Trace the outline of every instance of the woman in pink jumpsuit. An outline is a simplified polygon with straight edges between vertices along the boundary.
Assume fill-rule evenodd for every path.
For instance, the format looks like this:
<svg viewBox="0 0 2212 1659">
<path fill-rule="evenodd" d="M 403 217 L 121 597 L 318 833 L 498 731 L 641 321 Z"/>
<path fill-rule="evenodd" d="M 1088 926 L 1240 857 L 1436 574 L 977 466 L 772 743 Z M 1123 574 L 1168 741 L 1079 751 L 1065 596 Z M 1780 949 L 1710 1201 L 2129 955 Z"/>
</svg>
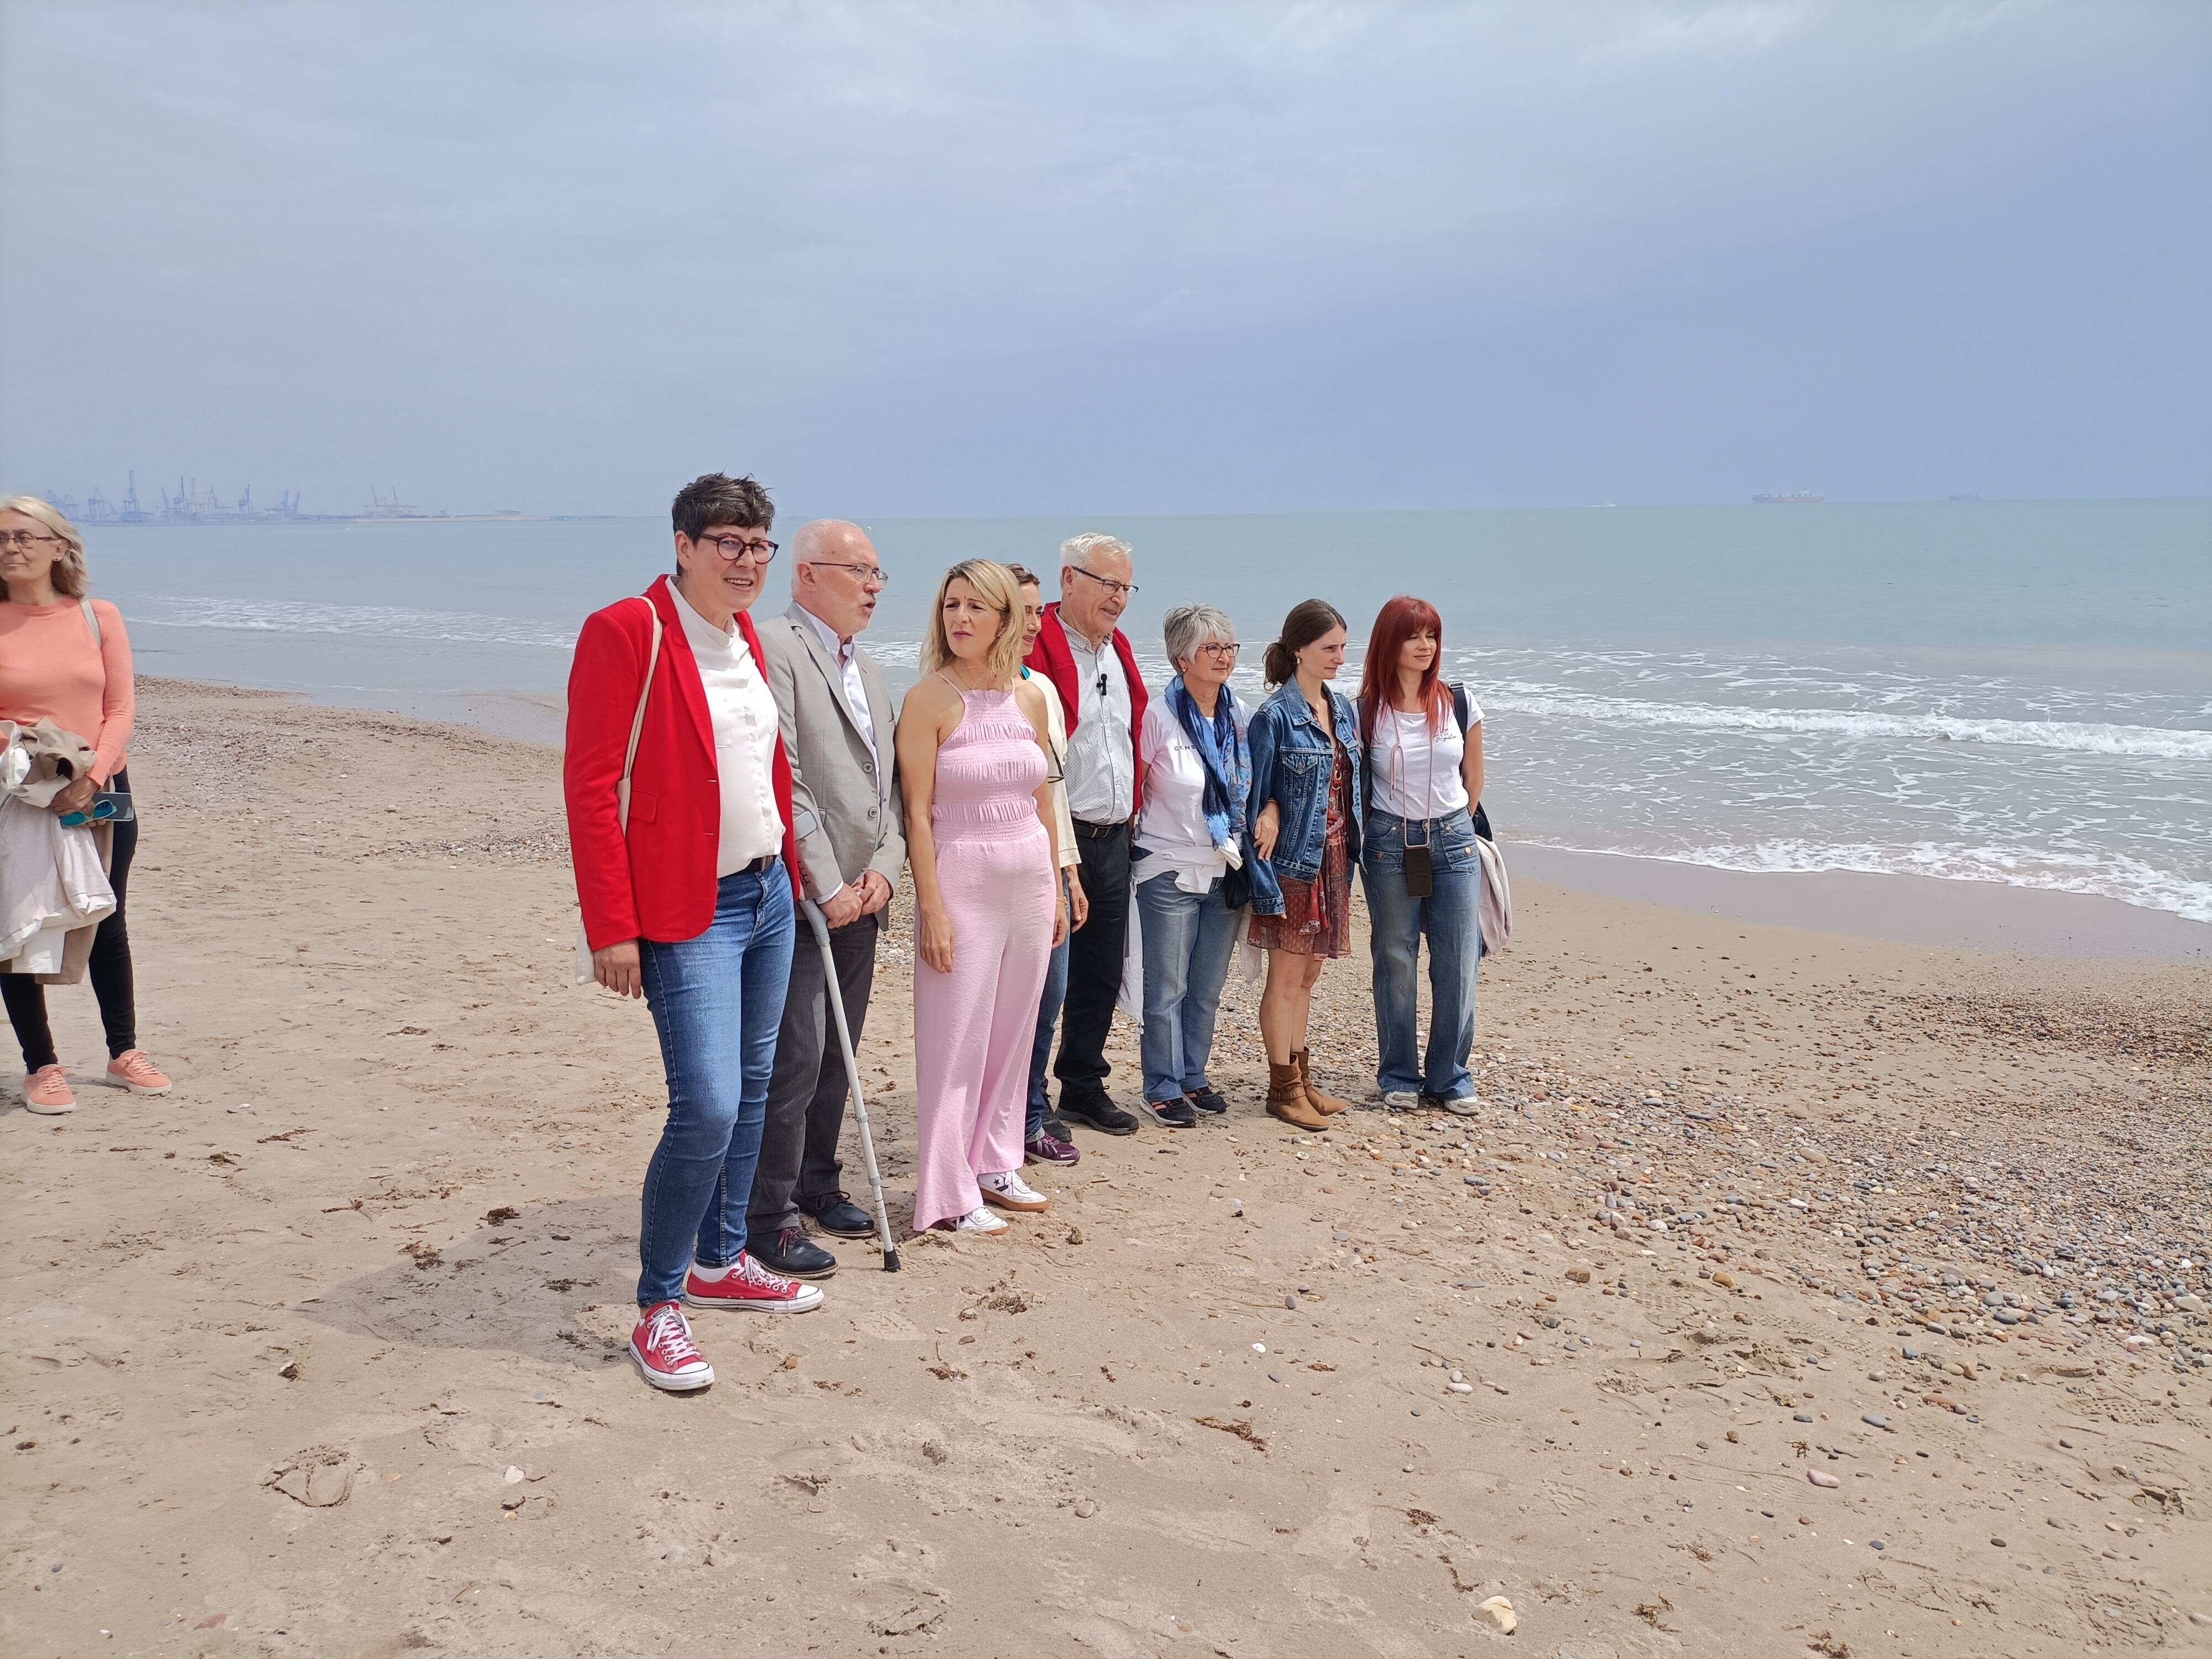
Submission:
<svg viewBox="0 0 2212 1659">
<path fill-rule="evenodd" d="M 1048 956 L 1066 931 L 1066 918 L 1057 881 L 1048 785 L 1048 717 L 1041 693 L 1021 678 L 1020 591 L 1006 567 L 978 559 L 955 567 L 943 580 L 923 656 L 925 677 L 908 695 L 896 732 L 916 897 L 918 960 L 914 980 L 918 1162 L 915 1226 L 989 1235 L 1007 1230 L 986 1205 L 1021 1212 L 1042 1211 L 1049 1201 L 1022 1181 L 1028 1063 Z"/>
</svg>

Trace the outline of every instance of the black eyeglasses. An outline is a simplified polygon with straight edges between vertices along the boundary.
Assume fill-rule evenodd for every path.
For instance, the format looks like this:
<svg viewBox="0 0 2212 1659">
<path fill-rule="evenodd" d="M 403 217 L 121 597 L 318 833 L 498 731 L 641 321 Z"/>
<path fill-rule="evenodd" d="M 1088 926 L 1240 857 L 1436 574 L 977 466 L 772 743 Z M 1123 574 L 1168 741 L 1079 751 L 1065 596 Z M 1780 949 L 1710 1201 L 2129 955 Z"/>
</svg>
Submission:
<svg viewBox="0 0 2212 1659">
<path fill-rule="evenodd" d="M 9 532 L 0 532 L 0 545 L 26 550 L 40 543 L 59 542 L 61 538 L 50 534 L 21 531 Z"/>
<path fill-rule="evenodd" d="M 765 564 L 772 561 L 780 546 L 775 541 L 764 539 L 749 539 L 730 535 L 697 538 L 696 545 L 713 548 L 724 560 L 733 562 L 750 554 L 757 564 Z"/>
<path fill-rule="evenodd" d="M 1099 584 L 1109 592 L 1126 597 L 1138 592 L 1138 586 L 1133 582 L 1124 582 L 1098 576 L 1078 566 L 1068 566 L 1070 569 Z"/>
</svg>

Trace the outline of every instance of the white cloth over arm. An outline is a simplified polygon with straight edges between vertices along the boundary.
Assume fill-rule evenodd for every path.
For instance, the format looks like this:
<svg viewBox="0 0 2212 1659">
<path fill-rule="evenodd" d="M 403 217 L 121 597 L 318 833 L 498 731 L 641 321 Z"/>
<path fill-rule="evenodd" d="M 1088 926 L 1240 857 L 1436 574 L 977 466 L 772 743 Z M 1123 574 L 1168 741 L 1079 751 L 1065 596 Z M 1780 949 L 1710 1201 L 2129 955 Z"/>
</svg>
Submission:
<svg viewBox="0 0 2212 1659">
<path fill-rule="evenodd" d="M 56 813 L 15 797 L 0 798 L 0 971 L 48 975 L 61 972 L 65 937 L 72 930 L 95 924 L 114 911 L 115 899 L 89 826 L 64 827 Z"/>
</svg>

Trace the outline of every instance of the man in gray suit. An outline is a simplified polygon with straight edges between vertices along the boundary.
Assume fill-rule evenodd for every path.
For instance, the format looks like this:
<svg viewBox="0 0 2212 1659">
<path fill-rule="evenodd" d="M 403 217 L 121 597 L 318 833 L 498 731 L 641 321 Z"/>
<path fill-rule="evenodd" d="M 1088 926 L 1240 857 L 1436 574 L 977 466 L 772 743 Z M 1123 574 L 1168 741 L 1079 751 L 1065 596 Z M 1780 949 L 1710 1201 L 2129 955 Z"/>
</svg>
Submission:
<svg viewBox="0 0 2212 1659">
<path fill-rule="evenodd" d="M 884 578 L 870 538 L 855 524 L 823 520 L 805 524 L 795 533 L 792 606 L 758 629 L 793 777 L 793 807 L 805 892 L 824 911 L 848 1026 L 857 1045 L 868 1005 L 879 927 L 906 855 L 893 738 L 894 713 L 879 666 L 854 641 L 870 623 Z M 821 951 L 803 926 L 793 957 L 748 1216 L 749 1251 L 774 1273 L 816 1279 L 835 1273 L 837 1259 L 807 1237 L 800 1216 L 811 1214 L 822 1231 L 842 1237 L 870 1237 L 873 1222 L 841 1188 L 837 1147 L 848 1085 L 830 1011 Z"/>
</svg>

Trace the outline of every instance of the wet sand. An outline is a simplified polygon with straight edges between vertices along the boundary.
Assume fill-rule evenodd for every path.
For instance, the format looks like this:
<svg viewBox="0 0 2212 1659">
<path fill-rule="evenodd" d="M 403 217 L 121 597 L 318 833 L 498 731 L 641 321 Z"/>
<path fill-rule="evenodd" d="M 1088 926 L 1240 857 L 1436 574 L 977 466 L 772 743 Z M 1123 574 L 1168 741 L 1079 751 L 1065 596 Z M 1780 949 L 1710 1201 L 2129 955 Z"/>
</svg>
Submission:
<svg viewBox="0 0 2212 1659">
<path fill-rule="evenodd" d="M 1364 963 L 1329 969 L 1314 1044 L 1323 1080 L 1360 1102 L 1322 1139 L 1266 1119 L 1250 988 L 1233 979 L 1218 1050 L 1231 1115 L 1190 1132 L 1082 1138 L 1079 1168 L 1029 1172 L 1054 1206 L 996 1241 L 903 1240 L 901 1273 L 844 1243 L 823 1311 L 793 1320 L 701 1316 L 717 1386 L 690 1399 L 654 1395 L 627 1364 L 637 1180 L 659 1127 L 660 1073 L 645 1012 L 568 982 L 574 921 L 552 751 L 481 732 L 173 682 L 146 681 L 132 769 L 146 822 L 131 899 L 144 1043 L 179 1079 L 162 1101 L 106 1091 L 89 991 L 53 994 L 82 1107 L 61 1120 L 4 1109 L 9 1652 L 643 1654 L 733 1639 L 754 1652 L 1446 1656 L 1504 1642 L 1475 1608 L 1506 1596 L 1523 1647 L 1551 1656 L 2203 1651 L 2211 1635 L 2212 1561 L 2200 1505 L 2212 1466 L 2212 1375 L 2203 1369 L 2212 971 L 2189 963 L 1975 953 L 1549 886 L 1520 858 L 1516 940 L 1483 971 L 1478 1117 L 1390 1115 L 1375 1106 Z M 865 1055 L 896 1219 L 912 1192 L 908 952 L 884 959 Z"/>
</svg>

